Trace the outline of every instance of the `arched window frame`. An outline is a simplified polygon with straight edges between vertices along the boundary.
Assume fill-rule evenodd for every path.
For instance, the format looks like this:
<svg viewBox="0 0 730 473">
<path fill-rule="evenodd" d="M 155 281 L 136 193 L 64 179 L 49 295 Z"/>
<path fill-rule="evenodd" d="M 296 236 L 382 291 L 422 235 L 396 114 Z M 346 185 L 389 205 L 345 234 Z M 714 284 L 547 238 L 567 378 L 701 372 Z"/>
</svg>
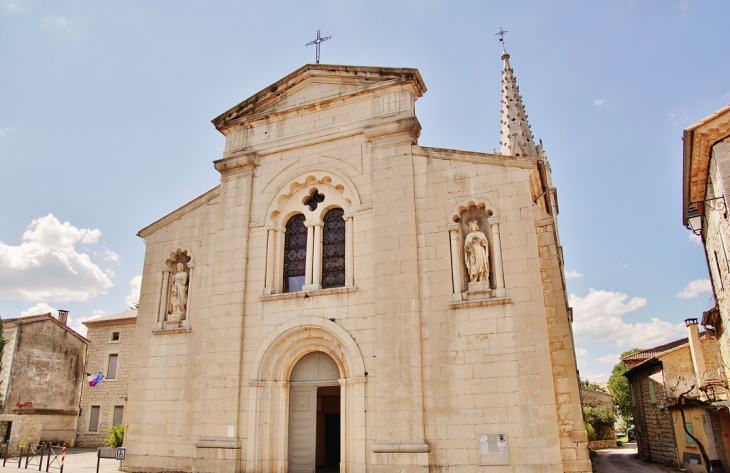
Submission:
<svg viewBox="0 0 730 473">
<path fill-rule="evenodd" d="M 304 214 L 306 218 L 304 225 L 308 227 L 305 284 L 302 290 L 308 292 L 322 290 L 322 244 L 324 215 L 333 208 L 341 208 L 344 212 L 343 217 L 345 221 L 345 287 L 354 287 L 354 241 L 353 234 L 355 227 L 354 221 L 355 211 L 360 204 L 359 197 L 350 181 L 343 176 L 330 170 L 311 170 L 300 173 L 296 176 L 285 181 L 271 199 L 264 218 L 264 227 L 267 232 L 267 251 L 264 296 L 283 293 L 283 276 L 285 225 L 289 218 L 295 214 Z M 324 200 L 313 209 L 305 204 L 315 191 L 325 196 Z"/>
</svg>

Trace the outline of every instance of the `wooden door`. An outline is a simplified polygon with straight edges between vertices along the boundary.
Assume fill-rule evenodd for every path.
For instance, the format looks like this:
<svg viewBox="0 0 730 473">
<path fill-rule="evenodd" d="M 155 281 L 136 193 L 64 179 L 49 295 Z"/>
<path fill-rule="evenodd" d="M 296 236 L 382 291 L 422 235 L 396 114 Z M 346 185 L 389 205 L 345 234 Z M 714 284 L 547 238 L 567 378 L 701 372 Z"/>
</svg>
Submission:
<svg viewBox="0 0 730 473">
<path fill-rule="evenodd" d="M 312 473 L 315 469 L 316 432 L 317 412 L 317 386 L 290 386 L 289 440 L 289 473 Z"/>
</svg>

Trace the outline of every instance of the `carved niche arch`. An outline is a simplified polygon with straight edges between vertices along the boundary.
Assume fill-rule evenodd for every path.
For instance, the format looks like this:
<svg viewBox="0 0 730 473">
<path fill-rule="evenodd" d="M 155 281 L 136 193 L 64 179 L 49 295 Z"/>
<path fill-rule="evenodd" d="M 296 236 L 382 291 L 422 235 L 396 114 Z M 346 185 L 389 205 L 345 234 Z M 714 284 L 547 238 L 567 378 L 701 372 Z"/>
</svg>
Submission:
<svg viewBox="0 0 730 473">
<path fill-rule="evenodd" d="M 451 246 L 452 276 L 453 293 L 452 298 L 453 302 L 476 298 L 505 297 L 504 279 L 499 224 L 502 220 L 498 208 L 486 199 L 469 199 L 457 203 L 449 214 L 448 228 Z M 469 225 L 475 221 L 481 231 L 487 237 L 489 253 L 489 281 L 481 284 L 470 283 L 467 266 L 465 262 L 465 239 L 470 232 Z"/>
<path fill-rule="evenodd" d="M 283 180 L 265 206 L 262 220 L 267 231 L 267 252 L 264 296 L 283 292 L 283 272 L 285 236 L 285 225 L 292 216 L 299 214 L 304 215 L 307 229 L 306 272 L 302 290 L 308 291 L 322 290 L 322 233 L 325 213 L 334 208 L 342 208 L 345 225 L 345 287 L 354 287 L 354 241 L 353 236 L 355 211 L 360 205 L 360 197 L 352 181 L 339 171 L 325 168 L 308 168 L 294 173 Z"/>
<path fill-rule="evenodd" d="M 249 411 L 247 428 L 248 432 L 247 471 L 260 471 L 263 465 L 277 465 L 276 471 L 285 471 L 288 459 L 288 432 L 289 412 L 288 403 L 291 372 L 298 361 L 308 353 L 319 352 L 327 354 L 335 361 L 340 372 L 342 431 L 342 464 L 348 464 L 346 471 L 356 469 L 354 464 L 365 461 L 365 383 L 367 379 L 362 355 L 355 341 L 345 329 L 324 317 L 314 316 L 297 318 L 279 326 L 264 339 L 251 364 L 249 383 Z"/>
<path fill-rule="evenodd" d="M 195 259 L 193 251 L 187 246 L 183 245 L 163 256 L 162 271 L 162 283 L 160 288 L 157 318 L 155 326 L 155 330 L 170 330 L 181 329 L 186 332 L 189 327 L 192 285 L 194 275 Z"/>
</svg>

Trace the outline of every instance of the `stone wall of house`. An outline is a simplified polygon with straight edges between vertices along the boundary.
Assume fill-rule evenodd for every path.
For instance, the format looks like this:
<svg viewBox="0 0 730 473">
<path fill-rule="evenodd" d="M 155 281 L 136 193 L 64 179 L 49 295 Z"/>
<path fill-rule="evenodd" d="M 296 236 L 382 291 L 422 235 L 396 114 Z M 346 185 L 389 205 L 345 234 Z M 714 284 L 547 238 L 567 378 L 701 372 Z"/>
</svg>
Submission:
<svg viewBox="0 0 730 473">
<path fill-rule="evenodd" d="M 617 443 L 616 439 L 610 439 L 608 440 L 595 440 L 589 442 L 588 447 L 592 450 L 611 449 L 617 447 Z"/>
<path fill-rule="evenodd" d="M 685 345 L 658 356 L 658 358 L 662 360 L 664 368 L 664 380 L 672 380 L 678 377 L 694 373 L 694 366 L 692 360 L 689 344 Z M 702 350 L 707 370 L 715 369 L 721 366 L 715 340 L 708 336 L 703 336 L 701 340 Z"/>
<path fill-rule="evenodd" d="M 47 441 L 63 442 L 73 447 L 75 435 L 76 416 L 81 395 L 82 384 L 85 378 L 84 365 L 87 345 L 86 341 L 49 316 L 34 316 L 18 322 L 9 321 L 8 326 L 15 325 L 16 329 L 9 354 L 13 358 L 5 359 L 4 365 L 7 366 L 7 390 L 2 413 L 26 415 L 40 418 L 43 428 L 40 440 Z M 18 408 L 18 404 L 33 403 L 22 408 Z"/>
<path fill-rule="evenodd" d="M 11 423 L 11 431 L 8 446 L 9 455 L 13 455 L 19 453 L 19 443 L 24 442 L 28 445 L 37 445 L 41 440 L 41 433 L 43 429 L 43 418 L 39 416 L 4 414 L 0 414 L 0 429 L 3 436 L 8 423 Z"/>
<path fill-rule="evenodd" d="M 613 395 L 602 391 L 581 387 L 580 390 L 583 406 L 598 407 L 604 407 L 611 408 L 612 404 Z"/>
<path fill-rule="evenodd" d="M 711 427 L 718 458 L 722 463 L 724 471 L 730 471 L 730 463 L 728 460 L 728 453 L 724 439 L 725 436 L 722 428 L 720 416 L 721 414 L 715 411 L 710 411 Z"/>
<path fill-rule="evenodd" d="M 118 354 L 116 379 L 104 379 L 94 387 L 84 384 L 78 431 L 78 445 L 84 447 L 98 447 L 103 445 L 108 435 L 108 430 L 112 427 L 115 407 L 120 406 L 125 409 L 124 417 L 126 418 L 126 410 L 134 342 L 136 319 L 130 319 L 114 322 L 96 323 L 92 320 L 87 323 L 88 328 L 87 337 L 90 341 L 87 365 L 87 371 L 93 375 L 102 372 L 106 377 L 108 373 L 109 354 Z M 98 406 L 100 410 L 98 425 L 95 432 L 90 430 L 90 419 L 92 406 Z M 119 341 L 112 341 L 113 332 L 119 332 Z"/>
<path fill-rule="evenodd" d="M 639 455 L 646 460 L 664 464 L 677 465 L 678 461 L 672 414 L 667 407 L 664 391 L 662 367 L 662 363 L 656 363 L 631 375 L 630 381 L 633 391 L 634 400 L 633 404 L 634 418 L 639 444 Z M 655 396 L 652 403 L 650 384 L 653 385 Z"/>
</svg>

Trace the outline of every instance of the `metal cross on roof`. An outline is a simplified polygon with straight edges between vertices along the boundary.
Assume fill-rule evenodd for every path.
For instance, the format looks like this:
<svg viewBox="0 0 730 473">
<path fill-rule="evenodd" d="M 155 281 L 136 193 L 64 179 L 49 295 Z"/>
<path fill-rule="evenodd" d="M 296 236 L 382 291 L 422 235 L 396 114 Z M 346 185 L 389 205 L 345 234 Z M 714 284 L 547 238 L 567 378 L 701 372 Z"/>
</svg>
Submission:
<svg viewBox="0 0 730 473">
<path fill-rule="evenodd" d="M 500 27 L 500 31 L 494 35 L 498 36 L 496 35 L 500 36 L 500 37 L 499 41 L 502 43 L 503 47 L 503 49 L 505 49 L 504 40 L 504 34 L 508 32 L 508 30 L 503 30 L 501 26 Z"/>
<path fill-rule="evenodd" d="M 317 38 L 314 40 L 306 44 L 306 46 L 312 45 L 316 45 L 316 63 L 319 64 L 320 62 L 320 44 L 325 41 L 329 40 L 333 36 L 330 36 L 323 38 L 320 37 L 320 30 L 317 30 Z"/>
</svg>

